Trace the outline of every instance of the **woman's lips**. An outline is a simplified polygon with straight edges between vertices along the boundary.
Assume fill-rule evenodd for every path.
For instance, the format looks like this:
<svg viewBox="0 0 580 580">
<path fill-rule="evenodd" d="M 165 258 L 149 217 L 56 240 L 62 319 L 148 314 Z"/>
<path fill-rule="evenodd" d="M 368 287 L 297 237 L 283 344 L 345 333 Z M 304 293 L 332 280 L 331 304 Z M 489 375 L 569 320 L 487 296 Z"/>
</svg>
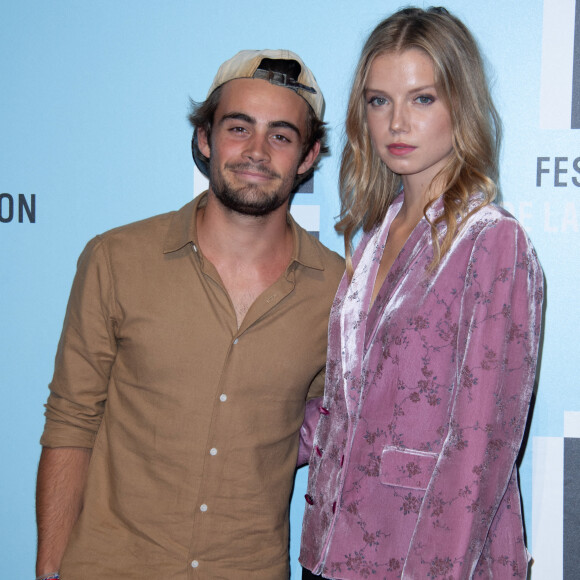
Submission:
<svg viewBox="0 0 580 580">
<path fill-rule="evenodd" d="M 394 155 L 401 156 L 406 155 L 414 151 L 416 147 L 403 143 L 394 143 L 387 146 L 390 153 Z"/>
</svg>

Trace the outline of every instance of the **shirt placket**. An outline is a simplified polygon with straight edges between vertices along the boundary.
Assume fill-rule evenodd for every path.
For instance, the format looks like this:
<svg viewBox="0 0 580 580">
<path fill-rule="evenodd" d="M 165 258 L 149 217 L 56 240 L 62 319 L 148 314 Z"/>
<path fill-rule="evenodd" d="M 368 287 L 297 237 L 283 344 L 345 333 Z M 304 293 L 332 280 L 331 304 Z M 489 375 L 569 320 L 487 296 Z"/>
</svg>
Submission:
<svg viewBox="0 0 580 580">
<path fill-rule="evenodd" d="M 212 516 L 223 512 L 227 507 L 217 504 L 213 494 L 212 482 L 218 481 L 226 459 L 221 446 L 224 441 L 220 434 L 220 425 L 227 414 L 227 406 L 235 404 L 235 397 L 232 393 L 231 384 L 236 374 L 229 370 L 235 365 L 235 358 L 242 355 L 237 352 L 243 345 L 248 331 L 266 317 L 294 288 L 294 271 L 297 264 L 293 262 L 288 268 L 285 275 L 263 293 L 249 309 L 240 327 L 233 335 L 222 366 L 222 371 L 215 390 L 211 421 L 206 439 L 200 486 L 192 512 L 192 530 L 189 553 L 189 570 L 188 577 L 192 579 L 212 579 L 212 571 L 210 563 L 205 558 L 216 535 L 222 533 L 212 523 Z M 235 311 L 226 290 L 213 266 L 206 262 L 202 269 L 205 275 L 211 278 L 211 282 L 219 285 L 230 304 L 233 320 L 235 321 Z"/>
</svg>

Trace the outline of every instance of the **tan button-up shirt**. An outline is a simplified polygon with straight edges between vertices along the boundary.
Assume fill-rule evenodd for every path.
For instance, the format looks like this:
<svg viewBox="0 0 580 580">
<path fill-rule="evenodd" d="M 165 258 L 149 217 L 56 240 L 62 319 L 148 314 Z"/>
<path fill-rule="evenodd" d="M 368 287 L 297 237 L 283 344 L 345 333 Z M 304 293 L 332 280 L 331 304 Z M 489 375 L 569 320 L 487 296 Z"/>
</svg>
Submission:
<svg viewBox="0 0 580 580">
<path fill-rule="evenodd" d="M 284 274 L 254 302 L 238 330 L 234 308 L 214 266 L 203 257 L 196 238 L 196 209 L 203 195 L 179 210 L 110 231 L 90 241 L 80 258 L 59 346 L 41 443 L 47 447 L 76 446 L 93 448 L 83 510 L 67 548 L 60 572 L 63 580 L 115 579 L 282 579 L 288 577 L 288 523 L 289 501 L 306 399 L 322 394 L 327 340 L 328 313 L 344 267 L 342 259 L 305 232 L 289 217 L 295 242 L 292 258 Z"/>
</svg>

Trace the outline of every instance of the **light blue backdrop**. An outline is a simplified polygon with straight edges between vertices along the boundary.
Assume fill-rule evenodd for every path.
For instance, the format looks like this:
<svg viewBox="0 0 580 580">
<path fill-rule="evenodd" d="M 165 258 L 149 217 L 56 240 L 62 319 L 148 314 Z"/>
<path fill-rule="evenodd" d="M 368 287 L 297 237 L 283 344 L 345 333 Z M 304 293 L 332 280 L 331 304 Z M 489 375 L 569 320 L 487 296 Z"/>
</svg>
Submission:
<svg viewBox="0 0 580 580">
<path fill-rule="evenodd" d="M 316 178 L 314 195 L 299 194 L 295 203 L 320 205 L 320 237 L 327 245 L 342 253 L 342 242 L 333 232 L 334 217 L 338 213 L 337 172 L 343 117 L 353 69 L 363 41 L 378 20 L 401 6 L 390 0 L 197 1 L 109 0 L 78 2 L 71 0 L 0 0 L 0 194 L 0 265 L 0 389 L 3 403 L 0 413 L 0 519 L 1 572 L 8 578 L 33 578 L 35 545 L 34 489 L 45 398 L 69 289 L 79 252 L 90 237 L 112 227 L 179 207 L 193 197 L 193 170 L 189 147 L 190 131 L 186 118 L 189 97 L 202 101 L 219 65 L 241 48 L 291 48 L 302 56 L 315 73 L 326 98 L 333 156 L 325 161 Z M 579 315 L 575 300 L 580 281 L 577 215 L 580 173 L 572 165 L 580 153 L 578 130 L 540 128 L 544 4 L 539 0 L 456 0 L 445 3 L 474 31 L 488 60 L 496 101 L 505 125 L 501 183 L 506 204 L 526 227 L 538 251 L 548 282 L 548 303 L 540 381 L 528 446 L 520 469 L 529 547 L 541 567 L 542 546 L 536 546 L 532 534 L 532 496 L 540 507 L 542 494 L 533 492 L 532 439 L 564 436 L 564 412 L 580 410 L 580 390 L 576 389 Z M 292 506 L 292 578 L 298 578 L 297 553 L 306 471 L 300 470 Z M 35 223 L 25 214 L 18 220 L 18 194 L 30 205 L 35 195 Z M 546 11 L 557 16 L 561 4 L 574 9 L 574 0 L 546 0 Z M 537 186 L 537 157 L 549 157 L 542 166 L 549 170 Z M 558 178 L 563 185 L 555 185 L 555 157 L 567 157 Z M 536 464 L 534 478 L 541 476 L 542 462 Z"/>
</svg>

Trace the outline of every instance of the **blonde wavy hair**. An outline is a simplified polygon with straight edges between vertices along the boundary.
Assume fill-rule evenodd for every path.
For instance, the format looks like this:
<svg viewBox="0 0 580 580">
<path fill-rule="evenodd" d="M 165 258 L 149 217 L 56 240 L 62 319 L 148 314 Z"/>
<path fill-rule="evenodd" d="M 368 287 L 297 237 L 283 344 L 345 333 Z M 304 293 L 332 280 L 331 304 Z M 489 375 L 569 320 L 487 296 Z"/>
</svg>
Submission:
<svg viewBox="0 0 580 580">
<path fill-rule="evenodd" d="M 501 135 L 501 123 L 490 94 L 481 56 L 474 38 L 462 22 L 443 8 L 433 7 L 426 10 L 415 8 L 402 9 L 380 23 L 371 34 L 363 48 L 356 70 L 348 106 L 345 128 L 346 143 L 343 149 L 340 172 L 341 213 L 335 229 L 344 236 L 348 276 L 352 277 L 352 239 L 360 227 L 366 232 L 382 222 L 390 205 L 401 189 L 401 176 L 391 172 L 372 147 L 366 117 L 365 87 L 371 65 L 376 57 L 386 53 L 417 49 L 424 51 L 433 63 L 437 91 L 448 107 L 452 121 L 453 152 L 448 162 L 432 182 L 442 189 L 444 213 L 430 224 L 435 254 L 430 268 L 434 269 L 449 249 L 459 228 L 458 221 L 493 201 L 497 194 L 498 160 Z M 470 200 L 477 191 L 483 193 L 482 202 L 470 207 Z M 442 241 L 438 240 L 437 229 L 442 222 L 448 227 Z M 428 209 L 435 202 L 434 198 L 424 208 L 425 218 Z"/>
</svg>

